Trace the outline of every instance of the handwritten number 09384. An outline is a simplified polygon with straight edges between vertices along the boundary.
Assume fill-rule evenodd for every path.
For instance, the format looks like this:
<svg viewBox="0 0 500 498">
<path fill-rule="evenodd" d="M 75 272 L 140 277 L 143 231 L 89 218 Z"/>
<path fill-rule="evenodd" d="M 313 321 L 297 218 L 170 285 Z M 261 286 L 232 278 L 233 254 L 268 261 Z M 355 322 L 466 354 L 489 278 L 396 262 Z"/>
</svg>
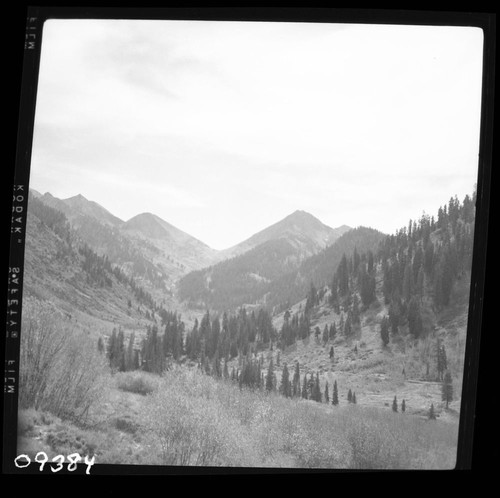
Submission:
<svg viewBox="0 0 500 498">
<path fill-rule="evenodd" d="M 83 460 L 79 453 L 74 453 L 67 456 L 68 465 L 67 470 L 71 472 L 77 469 L 77 463 Z M 57 466 L 48 465 L 53 473 L 62 470 L 65 459 L 64 455 L 58 455 L 53 457 L 51 463 L 57 463 Z M 24 468 L 30 465 L 31 460 L 27 454 L 21 454 L 23 455 L 18 455 L 14 461 L 17 468 Z M 39 470 L 43 471 L 45 465 L 49 460 L 48 455 L 44 452 L 38 452 L 35 456 L 34 461 L 40 464 Z M 90 458 L 85 454 L 84 460 L 84 464 L 87 465 L 86 474 L 90 474 L 90 468 L 95 464 L 95 457 Z"/>
</svg>

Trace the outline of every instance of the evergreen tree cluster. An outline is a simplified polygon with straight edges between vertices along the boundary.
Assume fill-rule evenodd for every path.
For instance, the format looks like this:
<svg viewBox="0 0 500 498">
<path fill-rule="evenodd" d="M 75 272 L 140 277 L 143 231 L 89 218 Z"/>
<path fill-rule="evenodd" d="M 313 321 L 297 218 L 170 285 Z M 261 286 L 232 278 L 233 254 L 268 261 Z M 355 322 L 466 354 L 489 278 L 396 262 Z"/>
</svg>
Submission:
<svg viewBox="0 0 500 498">
<path fill-rule="evenodd" d="M 380 246 L 378 255 L 383 275 L 383 283 L 382 287 L 385 303 L 389 305 L 389 316 L 392 332 L 397 334 L 399 326 L 407 322 L 410 334 L 417 338 L 423 334 L 422 315 L 425 297 L 430 298 L 437 310 L 449 304 L 454 283 L 471 269 L 474 225 L 475 192 L 471 198 L 467 194 L 461 204 L 456 197 L 450 199 L 448 204 L 439 208 L 437 220 L 425 214 L 418 221 L 410 220 L 408 226 L 387 237 Z"/>
<path fill-rule="evenodd" d="M 308 312 L 296 313 L 292 316 L 288 310 L 284 313 L 284 320 L 279 333 L 279 347 L 282 349 L 295 343 L 297 340 L 309 337 L 311 330 L 311 324 L 310 315 Z"/>
<path fill-rule="evenodd" d="M 122 327 L 114 328 L 106 346 L 100 336 L 98 342 L 98 351 L 106 354 L 112 371 L 118 371 L 122 372 L 141 369 L 145 371 L 161 375 L 165 370 L 172 359 L 178 361 L 184 353 L 183 339 L 184 325 L 180 316 L 173 312 L 167 312 L 161 308 L 160 313 L 163 322 L 160 328 L 155 324 L 147 326 L 145 337 L 141 340 L 136 339 L 135 333 L 131 332 L 127 340 Z"/>
<path fill-rule="evenodd" d="M 235 314 L 228 315 L 225 311 L 222 316 L 216 315 L 211 315 L 208 309 L 200 322 L 196 321 L 191 331 L 186 336 L 186 355 L 192 360 L 204 361 L 205 357 L 211 362 L 215 357 L 222 359 L 231 359 L 240 355 L 245 358 L 249 353 L 272 347 L 273 342 L 277 340 L 277 333 L 272 323 L 272 319 L 268 311 L 263 308 L 249 312 L 243 307 Z"/>
<path fill-rule="evenodd" d="M 112 370 L 122 372 L 140 369 L 140 349 L 137 343 L 133 332 L 129 335 L 128 342 L 125 338 L 124 330 L 120 326 L 118 329 L 114 328 L 108 342 L 107 352 L 101 337 L 98 341 L 98 350 L 102 353 L 106 352 L 109 363 Z"/>
<path fill-rule="evenodd" d="M 100 287 L 112 287 L 112 279 L 109 277 L 112 272 L 112 267 L 108 257 L 99 255 L 88 246 L 85 244 L 78 248 L 78 252 L 83 256 L 82 269 L 87 275 L 86 279 L 87 283 L 96 285 Z"/>
<path fill-rule="evenodd" d="M 144 290 L 141 286 L 136 283 L 135 279 L 126 274 L 119 266 L 113 264 L 112 269 L 112 273 L 119 282 L 129 287 L 133 293 L 136 300 L 140 303 L 148 307 L 152 311 L 159 311 L 162 309 L 157 304 L 150 293 Z"/>
<path fill-rule="evenodd" d="M 330 283 L 330 304 L 338 313 L 339 308 L 343 305 L 344 308 L 352 305 L 353 301 L 358 299 L 356 291 L 358 292 L 361 299 L 361 304 L 365 307 L 369 306 L 376 298 L 375 292 L 376 284 L 375 276 L 376 270 L 375 260 L 373 252 L 369 250 L 365 253 L 359 254 L 356 245 L 350 258 L 344 253 Z M 360 304 L 356 301 L 356 312 Z"/>
</svg>

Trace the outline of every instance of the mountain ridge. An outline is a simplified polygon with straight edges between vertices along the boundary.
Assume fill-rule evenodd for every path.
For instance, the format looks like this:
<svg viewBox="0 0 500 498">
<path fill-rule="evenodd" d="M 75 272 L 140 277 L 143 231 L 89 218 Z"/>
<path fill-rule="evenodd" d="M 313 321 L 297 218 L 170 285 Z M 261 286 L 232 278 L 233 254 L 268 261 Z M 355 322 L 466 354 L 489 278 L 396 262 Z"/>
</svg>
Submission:
<svg viewBox="0 0 500 498">
<path fill-rule="evenodd" d="M 201 259 L 209 264 L 214 263 L 240 255 L 267 241 L 284 238 L 305 256 L 316 253 L 333 242 L 351 228 L 345 224 L 333 229 L 322 222 L 312 214 L 302 209 L 298 209 L 278 221 L 255 233 L 246 239 L 226 249 L 218 250 L 211 247 L 203 241 L 193 236 L 153 213 L 146 211 L 138 214 L 125 221 L 115 215 L 98 203 L 87 198 L 80 193 L 74 196 L 62 199 L 56 197 L 49 192 L 42 194 L 34 189 L 30 188 L 32 195 L 50 206 L 63 212 L 71 223 L 79 227 L 83 222 L 82 217 L 90 217 L 113 228 L 142 237 L 171 242 L 177 245 L 185 245 L 190 248 L 191 257 L 198 246 L 206 254 Z"/>
</svg>

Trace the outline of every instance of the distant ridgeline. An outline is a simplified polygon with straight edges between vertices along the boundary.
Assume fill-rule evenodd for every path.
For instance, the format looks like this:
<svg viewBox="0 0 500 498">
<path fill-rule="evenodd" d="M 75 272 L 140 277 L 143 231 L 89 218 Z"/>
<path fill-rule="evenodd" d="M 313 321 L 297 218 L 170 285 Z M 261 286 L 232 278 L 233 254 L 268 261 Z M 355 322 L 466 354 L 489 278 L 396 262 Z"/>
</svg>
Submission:
<svg viewBox="0 0 500 498">
<path fill-rule="evenodd" d="M 206 311 L 201 321 L 196 320 L 192 330 L 185 330 L 184 324 L 177 314 L 161 311 L 162 325 L 150 327 L 139 348 L 140 361 L 126 360 L 123 334 L 114 347 L 121 359 L 116 363 L 116 352 L 114 364 L 118 369 L 141 368 L 161 374 L 170 361 L 193 360 L 207 374 L 231 379 L 240 384 L 263 389 L 279 389 L 285 395 L 321 400 L 322 396 L 317 391 L 318 380 L 313 377 L 305 379 L 301 390 L 299 371 L 289 380 L 289 371 L 284 371 L 278 388 L 272 362 L 264 374 L 262 352 L 266 350 L 283 349 L 299 340 L 308 338 L 312 333 L 325 344 L 340 334 L 345 337 L 352 335 L 360 325 L 362 313 L 381 297 L 388 310 L 380 325 L 382 339 L 385 345 L 389 332 L 397 335 L 402 327 L 406 327 L 410 335 L 417 341 L 431 331 L 425 317 L 427 309 L 440 310 L 453 303 L 453 289 L 457 281 L 466 277 L 471 268 L 475 211 L 475 192 L 472 197 L 466 196 L 462 204 L 456 197 L 439 209 L 437 219 L 424 215 L 392 235 L 382 237 L 376 249 L 363 251 L 354 241 L 366 240 L 361 236 L 368 233 L 369 237 L 365 247 L 370 247 L 374 240 L 380 237 L 378 232 L 368 229 L 353 230 L 339 239 L 341 248 L 353 247 L 350 253 L 343 252 L 340 256 L 333 246 L 315 257 L 316 262 L 307 261 L 302 264 L 318 270 L 328 253 L 339 259 L 336 268 L 328 275 L 318 276 L 317 285 L 310 280 L 305 303 L 293 315 L 287 308 L 279 331 L 273 325 L 271 313 L 264 307 L 248 310 L 243 307 L 233 314 Z M 318 327 L 310 330 L 315 310 L 320 304 L 329 307 L 339 315 L 339 320 L 320 331 Z M 439 352 L 438 373 L 443 376 L 445 361 Z M 229 372 L 228 361 L 238 357 L 238 367 Z M 220 266 L 228 271 L 233 263 Z M 194 280 L 203 272 L 195 272 Z M 326 277 L 328 284 L 321 283 Z"/>
<path fill-rule="evenodd" d="M 156 288 L 165 290 L 165 275 L 160 268 L 142 255 L 140 251 L 132 245 L 128 239 L 122 236 L 118 227 L 121 220 L 116 219 L 115 224 L 100 222 L 94 217 L 83 213 L 73 216 L 72 223 L 64 212 L 70 209 L 66 203 L 51 196 L 47 198 L 43 196 L 39 198 L 30 191 L 29 202 L 29 213 L 38 217 L 45 225 L 54 230 L 57 235 L 62 236 L 61 230 L 68 234 L 71 227 L 73 230 L 73 238 L 78 241 L 79 245 L 86 245 L 94 251 L 105 255 L 110 262 L 127 267 L 127 273 L 146 279 Z M 142 245 L 147 247 L 150 252 L 154 253 L 157 249 L 146 241 L 142 241 Z"/>
</svg>

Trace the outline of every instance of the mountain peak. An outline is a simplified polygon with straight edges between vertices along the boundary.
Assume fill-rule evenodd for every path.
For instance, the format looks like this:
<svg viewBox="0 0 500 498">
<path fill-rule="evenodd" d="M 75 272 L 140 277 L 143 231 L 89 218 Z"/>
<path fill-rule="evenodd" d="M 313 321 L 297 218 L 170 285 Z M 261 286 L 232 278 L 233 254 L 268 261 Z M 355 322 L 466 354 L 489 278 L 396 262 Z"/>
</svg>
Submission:
<svg viewBox="0 0 500 498">
<path fill-rule="evenodd" d="M 63 199 L 63 201 L 68 202 L 77 201 L 82 202 L 80 201 L 85 201 L 90 202 L 80 193 L 76 195 L 65 199 Z"/>
<path fill-rule="evenodd" d="M 315 217 L 315 216 L 306 211 L 298 209 L 291 214 L 286 217 L 281 221 L 290 220 L 296 220 L 304 222 L 314 222 L 323 224 Z"/>
<path fill-rule="evenodd" d="M 343 233 L 346 229 L 334 229 L 326 225 L 313 215 L 301 209 L 297 209 L 286 217 L 255 234 L 241 243 L 221 252 L 226 257 L 231 257 L 242 253 L 265 242 L 272 240 L 285 239 L 295 247 L 299 248 L 302 254 L 313 254 L 331 243 Z"/>
</svg>

